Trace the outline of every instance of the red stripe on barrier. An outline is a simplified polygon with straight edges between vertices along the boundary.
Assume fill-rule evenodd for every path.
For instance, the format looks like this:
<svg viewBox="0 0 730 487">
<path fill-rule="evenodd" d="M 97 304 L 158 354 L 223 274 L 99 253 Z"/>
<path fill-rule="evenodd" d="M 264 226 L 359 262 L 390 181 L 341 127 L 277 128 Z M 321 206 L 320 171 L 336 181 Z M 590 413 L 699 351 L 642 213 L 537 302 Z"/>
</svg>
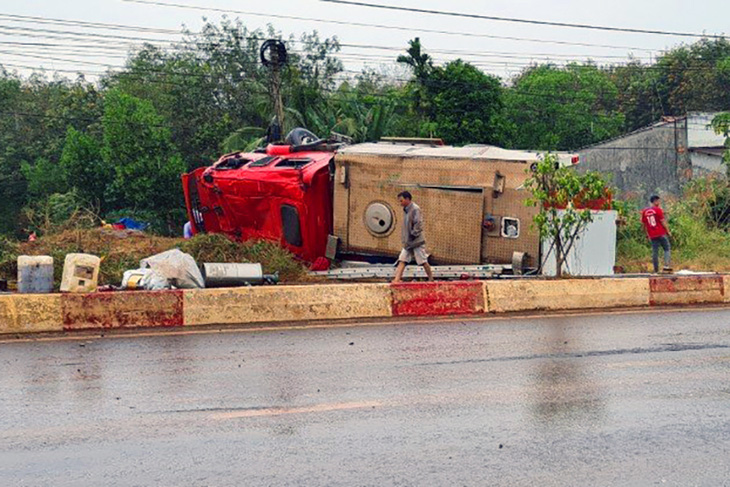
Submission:
<svg viewBox="0 0 730 487">
<path fill-rule="evenodd" d="M 650 278 L 650 305 L 710 303 L 724 301 L 724 282 L 722 276 L 676 276 L 674 277 L 656 277 Z"/>
<path fill-rule="evenodd" d="M 95 329 L 115 329 L 145 327 L 170 327 L 183 326 L 183 292 L 179 290 L 169 291 L 147 292 L 142 291 L 130 292 L 84 294 L 66 294 L 62 296 L 62 309 L 63 327 L 65 331 Z"/>
<path fill-rule="evenodd" d="M 486 306 L 482 282 L 469 282 L 423 283 L 413 283 L 395 284 L 391 285 L 393 304 L 393 316 L 436 316 L 466 314 L 477 314 L 485 312 Z"/>
</svg>

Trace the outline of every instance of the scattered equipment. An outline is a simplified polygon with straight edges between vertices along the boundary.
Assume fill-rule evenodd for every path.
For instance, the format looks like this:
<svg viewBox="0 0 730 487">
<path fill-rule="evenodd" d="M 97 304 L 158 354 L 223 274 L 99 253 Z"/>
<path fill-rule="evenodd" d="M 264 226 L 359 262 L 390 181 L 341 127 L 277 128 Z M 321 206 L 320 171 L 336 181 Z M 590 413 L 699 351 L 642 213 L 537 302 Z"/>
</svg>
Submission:
<svg viewBox="0 0 730 487">
<path fill-rule="evenodd" d="M 161 288 L 196 289 L 205 288 L 205 282 L 199 268 L 193 257 L 177 249 L 173 249 L 142 260 L 140 263 L 141 270 L 150 269 L 157 277 L 161 277 L 167 281 L 167 285 Z M 153 289 L 159 289 L 160 285 L 155 285 Z M 143 283 L 146 279 L 142 279 L 139 283 Z M 150 287 L 144 286 L 145 289 L 151 289 Z"/>
<path fill-rule="evenodd" d="M 53 290 L 54 276 L 54 265 L 53 258 L 49 256 L 19 256 L 17 260 L 18 276 L 17 288 L 19 293 L 51 293 Z M 7 282 L 4 290 L 7 291 Z"/>
<path fill-rule="evenodd" d="M 265 275 L 261 264 L 239 263 L 207 263 L 203 265 L 203 274 L 206 288 L 248 286 L 253 285 L 274 284 L 278 283 L 279 279 L 278 275 Z"/>
<path fill-rule="evenodd" d="M 448 265 L 444 266 L 432 266 L 435 279 L 444 280 L 482 279 L 500 276 L 505 272 L 511 271 L 511 266 L 505 265 Z M 394 277 L 395 269 L 392 265 L 366 265 L 360 266 L 343 268 L 320 272 L 311 272 L 310 275 L 337 280 L 380 279 L 390 279 Z M 404 278 L 409 279 L 427 278 L 426 274 L 422 266 L 406 266 Z"/>
<path fill-rule="evenodd" d="M 99 271 L 101 259 L 95 255 L 71 253 L 66 255 L 65 259 L 60 291 L 68 293 L 91 293 L 97 291 Z"/>
</svg>

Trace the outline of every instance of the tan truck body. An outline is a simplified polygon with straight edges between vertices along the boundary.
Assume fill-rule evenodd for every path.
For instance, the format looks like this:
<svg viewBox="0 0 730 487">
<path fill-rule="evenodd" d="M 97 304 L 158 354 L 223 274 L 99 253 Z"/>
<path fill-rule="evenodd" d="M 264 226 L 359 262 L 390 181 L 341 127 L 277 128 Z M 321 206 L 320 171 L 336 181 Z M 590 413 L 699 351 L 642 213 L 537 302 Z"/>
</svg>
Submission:
<svg viewBox="0 0 730 487">
<path fill-rule="evenodd" d="M 514 251 L 527 253 L 527 265 L 536 267 L 541 243 L 531 222 L 538 209 L 524 204 L 528 194 L 522 187 L 529 174 L 529 167 L 540 158 L 536 153 L 507 150 L 490 146 L 468 146 L 462 148 L 384 143 L 357 144 L 341 150 L 335 156 L 334 207 L 334 233 L 340 240 L 340 251 L 395 257 L 401 251 L 400 231 L 402 212 L 396 197 L 399 192 L 408 190 L 423 211 L 428 252 L 436 264 L 511 263 Z"/>
</svg>

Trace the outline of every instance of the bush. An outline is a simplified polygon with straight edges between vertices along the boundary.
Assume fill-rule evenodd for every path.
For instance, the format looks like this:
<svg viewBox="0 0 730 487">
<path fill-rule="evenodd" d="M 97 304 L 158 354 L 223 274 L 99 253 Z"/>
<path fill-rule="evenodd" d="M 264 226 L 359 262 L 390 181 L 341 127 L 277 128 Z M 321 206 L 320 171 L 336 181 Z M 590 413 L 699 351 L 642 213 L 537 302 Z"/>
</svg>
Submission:
<svg viewBox="0 0 730 487">
<path fill-rule="evenodd" d="M 24 208 L 22 214 L 22 220 L 27 232 L 35 232 L 41 235 L 60 233 L 64 230 L 84 228 L 89 229 L 99 226 L 100 220 L 96 210 L 89 206 L 81 199 L 76 190 L 61 194 L 53 194 L 44 199 Z"/>
<path fill-rule="evenodd" d="M 4 237 L 0 236 L 0 278 L 11 280 L 15 279 L 17 272 L 17 257 L 19 253 L 17 244 Z"/>
<path fill-rule="evenodd" d="M 239 243 L 231 240 L 223 235 L 217 234 L 203 234 L 182 242 L 179 247 L 182 251 L 191 254 L 199 264 L 206 263 L 261 263 L 265 273 L 271 274 L 278 273 L 282 281 L 295 281 L 303 278 L 305 274 L 305 269 L 295 258 L 292 254 L 274 242 L 264 241 L 254 241 Z"/>
</svg>

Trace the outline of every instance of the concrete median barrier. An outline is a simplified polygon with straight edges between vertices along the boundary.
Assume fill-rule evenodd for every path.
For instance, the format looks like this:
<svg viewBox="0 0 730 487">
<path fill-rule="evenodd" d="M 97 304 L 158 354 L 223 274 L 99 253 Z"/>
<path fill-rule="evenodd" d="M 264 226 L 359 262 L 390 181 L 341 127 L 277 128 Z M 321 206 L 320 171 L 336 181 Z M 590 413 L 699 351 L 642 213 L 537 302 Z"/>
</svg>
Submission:
<svg viewBox="0 0 730 487">
<path fill-rule="evenodd" d="M 392 302 L 393 316 L 434 316 L 479 314 L 486 312 L 486 302 L 483 282 L 470 281 L 466 282 L 418 283 L 392 284 Z"/>
<path fill-rule="evenodd" d="M 142 291 L 111 293 L 73 294 L 65 294 L 60 296 L 61 302 L 61 319 L 64 331 L 98 329 L 120 329 L 144 327 L 177 327 L 183 325 L 183 292 L 178 290 L 152 292 Z"/>
<path fill-rule="evenodd" d="M 56 332 L 64 330 L 61 318 L 61 295 L 46 295 L 16 294 L 14 295 L 0 295 L 0 333 L 23 333 L 46 332 Z"/>
<path fill-rule="evenodd" d="M 488 302 L 488 310 L 494 313 L 545 310 L 565 310 L 649 306 L 649 279 L 637 278 L 635 279 L 604 279 L 546 280 L 503 280 L 486 282 Z"/>
<path fill-rule="evenodd" d="M 293 286 L 184 291 L 185 310 L 184 317 L 185 326 L 274 322 L 288 322 L 361 318 L 379 318 L 392 316 L 390 287 L 386 284 L 346 284 L 342 285 Z"/>
<path fill-rule="evenodd" d="M 651 292 L 650 301 L 652 305 L 670 305 L 716 303 L 726 303 L 725 280 L 724 276 L 662 276 L 650 278 L 650 284 Z"/>
<path fill-rule="evenodd" d="M 398 284 L 345 284 L 147 292 L 133 292 L 51 295 L 0 295 L 0 334 L 139 328 L 152 328 L 215 325 L 234 325 L 262 323 L 304 323 L 314 321 L 421 316 L 475 315 L 487 313 L 600 309 L 669 305 L 685 305 L 730 302 L 730 276 L 668 276 L 648 278 L 584 279 L 530 279 Z"/>
</svg>

